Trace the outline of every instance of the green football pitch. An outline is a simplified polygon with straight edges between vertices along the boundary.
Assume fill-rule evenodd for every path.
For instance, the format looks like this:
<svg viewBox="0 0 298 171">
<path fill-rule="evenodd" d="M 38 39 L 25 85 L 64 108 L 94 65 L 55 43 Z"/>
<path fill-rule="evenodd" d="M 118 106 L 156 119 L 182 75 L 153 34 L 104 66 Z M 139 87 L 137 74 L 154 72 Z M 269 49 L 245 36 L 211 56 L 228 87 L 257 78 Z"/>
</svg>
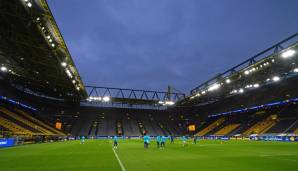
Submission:
<svg viewBox="0 0 298 171">
<path fill-rule="evenodd" d="M 85 144 L 80 144 L 80 141 L 74 141 L 51 143 L 28 145 L 0 149 L 0 171 L 96 171 L 115 170 L 138 171 L 163 171 L 167 170 L 174 171 L 179 171 L 186 170 L 193 171 L 198 170 L 203 171 L 218 170 L 222 171 L 229 170 L 245 170 L 249 171 L 268 170 L 272 171 L 277 170 L 298 170 L 298 143 L 278 142 L 267 142 L 235 141 L 204 140 L 194 144 L 188 141 L 188 146 L 182 147 L 181 141 L 177 141 L 173 144 L 166 143 L 166 149 L 157 149 L 154 140 L 150 145 L 149 149 L 144 149 L 141 140 L 120 140 L 118 149 L 114 152 L 112 148 L 112 142 L 108 140 L 87 140 Z"/>
</svg>

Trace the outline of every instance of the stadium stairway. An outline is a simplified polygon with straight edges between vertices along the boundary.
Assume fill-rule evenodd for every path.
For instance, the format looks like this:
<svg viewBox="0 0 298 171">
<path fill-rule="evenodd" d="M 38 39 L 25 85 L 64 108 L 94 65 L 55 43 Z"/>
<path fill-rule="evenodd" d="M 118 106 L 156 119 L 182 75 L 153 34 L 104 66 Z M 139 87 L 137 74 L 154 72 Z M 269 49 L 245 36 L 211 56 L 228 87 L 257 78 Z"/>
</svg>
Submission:
<svg viewBox="0 0 298 171">
<path fill-rule="evenodd" d="M 229 125 L 228 125 L 224 127 L 215 133 L 214 135 L 227 135 L 234 130 L 240 126 L 240 124 L 231 124 Z"/>
<path fill-rule="evenodd" d="M 297 135 L 298 124 L 298 120 L 297 120 L 287 128 L 284 132 L 285 133 L 295 133 L 295 131 Z"/>
<path fill-rule="evenodd" d="M 278 122 L 265 133 L 281 133 L 285 132 L 288 127 L 294 123 L 295 123 L 296 119 L 297 118 L 282 118 L 278 119 Z"/>
<path fill-rule="evenodd" d="M 206 127 L 199 131 L 196 135 L 198 136 L 202 136 L 206 135 L 206 134 L 214 129 L 223 123 L 225 120 L 223 117 L 220 118 L 210 124 Z"/>
<path fill-rule="evenodd" d="M 139 130 L 142 136 L 145 131 L 146 133 L 146 128 L 144 127 L 144 123 L 141 121 L 137 121 Z"/>
<path fill-rule="evenodd" d="M 251 127 L 242 134 L 245 136 L 249 136 L 251 134 L 262 134 L 264 133 L 276 124 L 276 115 L 270 115 L 270 116 L 265 119 L 265 120 L 258 122 Z"/>
</svg>

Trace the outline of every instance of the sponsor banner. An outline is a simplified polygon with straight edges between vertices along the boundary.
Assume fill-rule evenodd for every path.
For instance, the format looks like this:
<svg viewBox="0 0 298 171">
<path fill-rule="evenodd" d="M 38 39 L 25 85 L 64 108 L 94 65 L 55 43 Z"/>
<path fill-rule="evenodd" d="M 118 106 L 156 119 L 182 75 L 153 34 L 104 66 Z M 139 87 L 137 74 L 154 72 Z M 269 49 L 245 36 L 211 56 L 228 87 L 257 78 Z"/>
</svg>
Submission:
<svg viewBox="0 0 298 171">
<path fill-rule="evenodd" d="M 14 146 L 15 140 L 14 138 L 8 138 L 6 139 L 5 137 L 4 139 L 0 139 L 0 148 L 3 147 L 9 147 Z"/>
<path fill-rule="evenodd" d="M 252 140 L 267 141 L 279 141 L 294 142 L 298 142 L 298 136 L 251 136 L 250 139 Z"/>
</svg>

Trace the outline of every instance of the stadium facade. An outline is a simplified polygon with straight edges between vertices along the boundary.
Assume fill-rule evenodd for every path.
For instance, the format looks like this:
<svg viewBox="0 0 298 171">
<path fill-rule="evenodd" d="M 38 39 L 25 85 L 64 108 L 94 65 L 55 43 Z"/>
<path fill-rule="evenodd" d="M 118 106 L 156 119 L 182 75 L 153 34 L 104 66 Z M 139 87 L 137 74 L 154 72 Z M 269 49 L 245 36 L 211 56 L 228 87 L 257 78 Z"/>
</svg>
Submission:
<svg viewBox="0 0 298 171">
<path fill-rule="evenodd" d="M 26 139 L 56 139 L 60 137 L 71 136 L 104 137 L 117 135 L 131 137 L 138 137 L 145 134 L 156 135 L 168 135 L 177 136 L 186 135 L 206 137 L 248 137 L 253 135 L 264 136 L 272 135 L 295 136 L 298 132 L 298 93 L 297 89 L 298 73 L 298 32 L 248 59 L 242 63 L 222 73 L 193 89 L 188 96 L 183 93 L 172 91 L 171 88 L 166 92 L 91 86 L 85 86 L 82 81 L 48 5 L 45 0 L 11 0 L 0 2 L 0 17 L 2 22 L 0 26 L 0 128 L 1 136 L 8 137 L 20 136 Z"/>
</svg>

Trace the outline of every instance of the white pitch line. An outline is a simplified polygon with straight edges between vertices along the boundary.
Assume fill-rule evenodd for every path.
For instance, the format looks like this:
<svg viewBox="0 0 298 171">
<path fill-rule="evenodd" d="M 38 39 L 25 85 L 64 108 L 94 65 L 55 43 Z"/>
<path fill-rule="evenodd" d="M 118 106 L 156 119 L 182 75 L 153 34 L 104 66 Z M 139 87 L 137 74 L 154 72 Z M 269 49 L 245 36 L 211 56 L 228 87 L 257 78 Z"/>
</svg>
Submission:
<svg viewBox="0 0 298 171">
<path fill-rule="evenodd" d="M 126 171 L 126 170 L 120 159 L 117 154 L 114 148 L 112 148 L 113 151 L 115 156 L 117 159 L 120 166 L 122 170 L 122 171 Z"/>
</svg>

